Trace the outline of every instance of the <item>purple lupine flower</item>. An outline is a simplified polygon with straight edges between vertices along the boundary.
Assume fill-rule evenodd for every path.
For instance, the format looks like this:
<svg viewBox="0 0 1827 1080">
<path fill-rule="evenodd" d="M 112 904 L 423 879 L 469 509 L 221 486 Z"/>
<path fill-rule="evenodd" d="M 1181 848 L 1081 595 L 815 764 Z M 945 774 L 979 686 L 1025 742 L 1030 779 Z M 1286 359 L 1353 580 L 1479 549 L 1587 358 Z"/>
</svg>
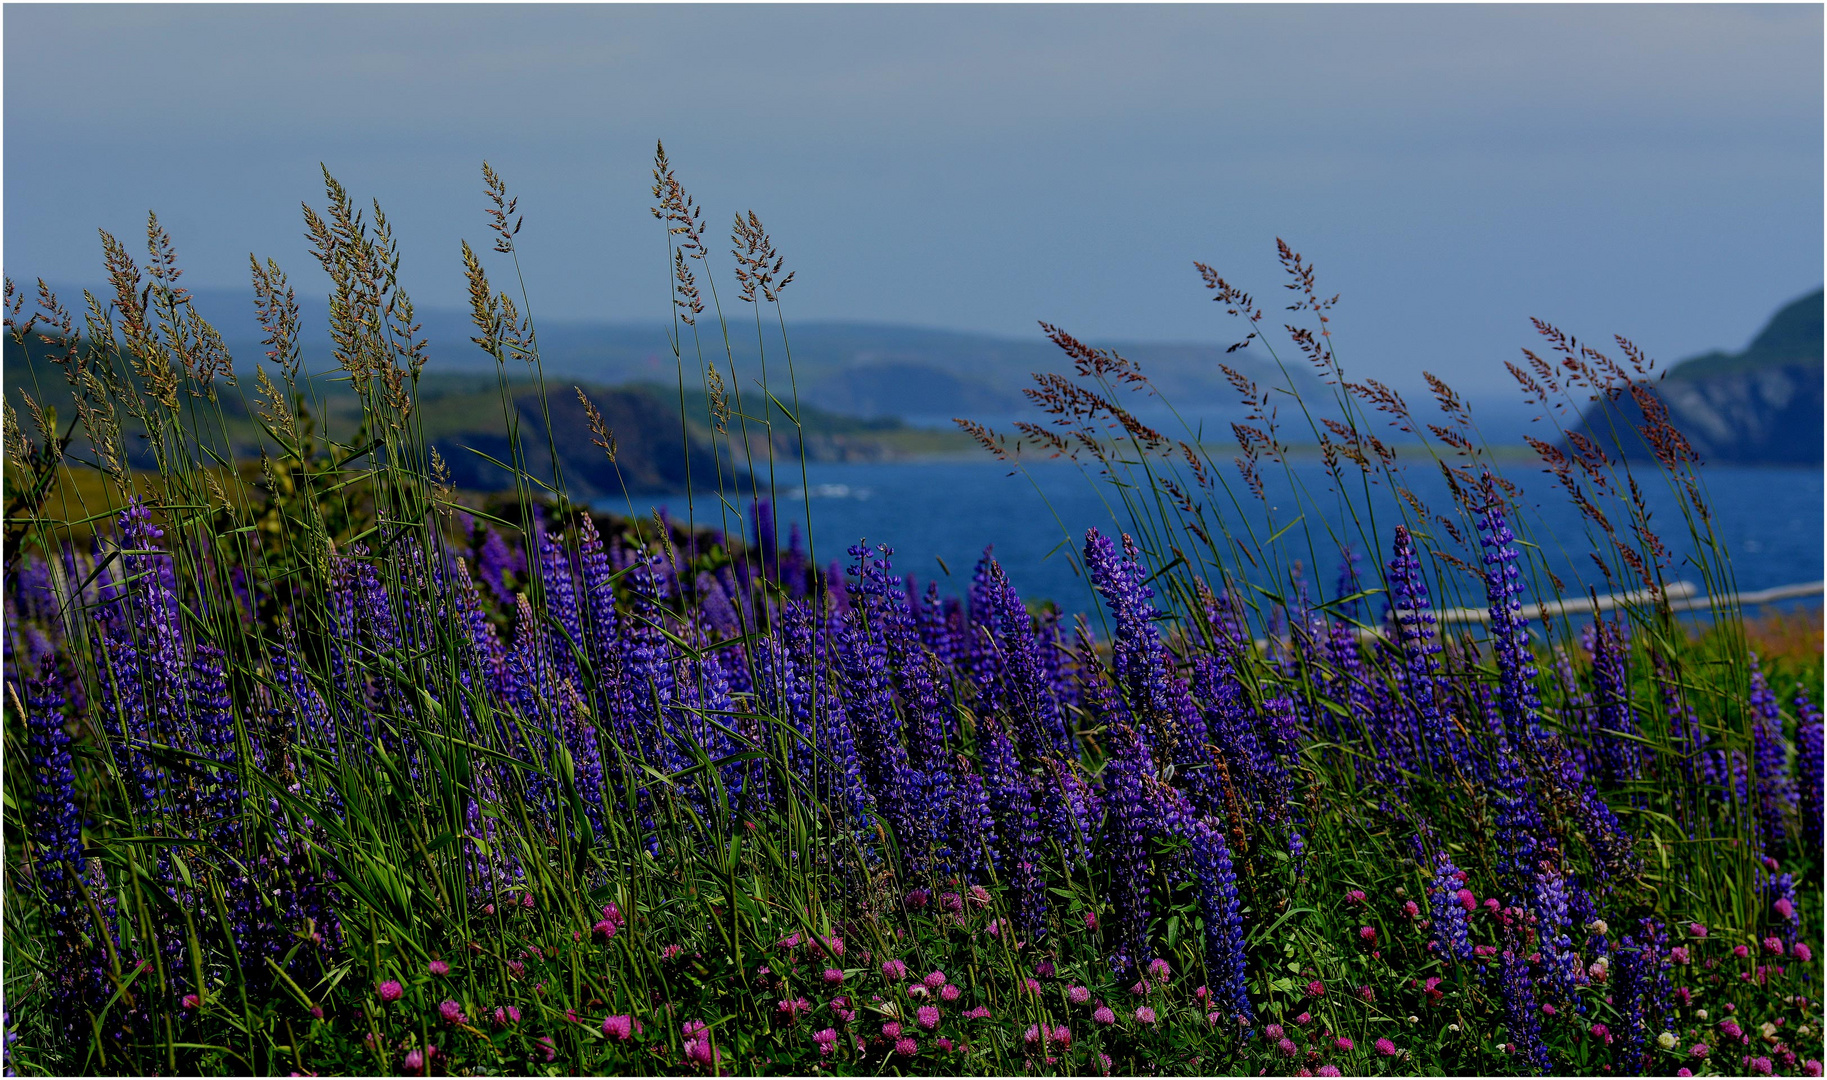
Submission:
<svg viewBox="0 0 1827 1080">
<path fill-rule="evenodd" d="M 1619 1063 L 1633 1073 L 1648 1067 L 1652 1033 L 1661 1028 L 1664 1011 L 1672 995 L 1667 966 L 1663 959 L 1668 953 L 1667 936 L 1662 924 L 1652 918 L 1640 919 L 1636 931 L 1622 936 L 1617 954 L 1612 996 L 1620 1016 L 1623 1047 L 1618 1056 Z"/>
<path fill-rule="evenodd" d="M 810 592 L 812 569 L 804 548 L 798 523 L 790 521 L 786 553 L 781 556 L 779 580 L 790 600 L 800 601 L 806 599 Z"/>
<path fill-rule="evenodd" d="M 210 833 L 216 841 L 231 843 L 239 833 L 238 822 L 243 794 L 236 745 L 236 732 L 230 695 L 223 664 L 224 654 L 213 645 L 199 644 L 192 666 L 190 705 L 197 731 L 199 755 L 215 762 L 220 767 L 200 782 L 198 811 L 205 817 L 216 821 Z"/>
<path fill-rule="evenodd" d="M 974 569 L 962 614 L 964 619 L 956 652 L 969 686 L 976 691 L 975 700 L 970 702 L 981 716 L 1000 712 L 999 658 L 994 643 L 992 589 L 992 548 L 987 546 Z"/>
<path fill-rule="evenodd" d="M 1390 607 L 1388 615 L 1403 662 L 1400 684 L 1403 692 L 1405 709 L 1412 717 L 1422 759 L 1432 761 L 1451 754 L 1448 727 L 1441 710 L 1438 656 L 1442 649 L 1435 635 L 1435 617 L 1432 611 L 1421 560 L 1409 530 L 1398 525 L 1389 569 Z"/>
<path fill-rule="evenodd" d="M 571 761 L 572 782 L 578 799 L 592 828 L 600 835 L 605 826 L 602 809 L 605 796 L 605 770 L 595 724 L 591 722 L 587 707 L 571 681 L 567 680 L 558 687 L 556 715 L 559 739 Z M 573 822 L 572 835 L 581 835 L 582 831 Z"/>
<path fill-rule="evenodd" d="M 1784 873 L 1777 875 L 1773 875 L 1765 886 L 1764 891 L 1772 912 L 1778 918 L 1788 924 L 1792 931 L 1799 926 L 1798 916 L 1796 906 L 1797 900 L 1793 873 Z"/>
<path fill-rule="evenodd" d="M 1205 709 L 1204 727 L 1215 749 L 1227 763 L 1229 779 L 1237 795 L 1247 802 L 1258 804 L 1273 821 L 1283 808 L 1269 789 L 1277 786 L 1275 775 L 1258 775 L 1261 770 L 1272 767 L 1273 757 L 1263 748 L 1248 699 L 1228 657 L 1205 655 L 1194 660 L 1192 693 Z M 1222 791 L 1214 776 L 1210 787 L 1194 782 L 1187 793 L 1201 813 L 1219 813 L 1225 808 L 1215 801 Z"/>
<path fill-rule="evenodd" d="M 1442 952 L 1461 961 L 1470 961 L 1473 957 L 1465 908 L 1457 901 L 1457 893 L 1462 889 L 1460 872 L 1444 851 L 1436 856 L 1436 872 L 1428 895 L 1436 934 Z"/>
<path fill-rule="evenodd" d="M 1111 654 L 1116 680 L 1144 746 L 1152 755 L 1170 751 L 1169 743 L 1162 736 L 1174 720 L 1176 712 L 1169 687 L 1170 674 L 1163 660 L 1162 642 L 1154 623 L 1160 614 L 1148 603 L 1154 591 L 1143 584 L 1146 574 L 1139 562 L 1139 551 L 1131 537 L 1124 535 L 1121 556 L 1112 541 L 1092 529 L 1087 531 L 1083 559 L 1095 587 L 1110 610 L 1117 629 Z"/>
<path fill-rule="evenodd" d="M 1533 650 L 1529 644 L 1527 620 L 1521 616 L 1522 583 L 1518 553 L 1493 486 L 1487 476 L 1485 488 L 1489 504 L 1477 521 L 1484 553 L 1486 594 L 1491 613 L 1490 631 L 1499 675 L 1499 701 L 1506 735 L 1517 745 L 1530 745 L 1539 730 L 1534 717 L 1540 710 Z"/>
<path fill-rule="evenodd" d="M 1247 994 L 1246 969 L 1246 942 L 1236 876 L 1226 843 L 1220 830 L 1202 822 L 1193 830 L 1191 859 L 1195 884 L 1205 928 L 1207 969 L 1216 981 L 1216 997 L 1226 1005 L 1230 1016 L 1247 1021 L 1253 1018 L 1253 1010 Z"/>
<path fill-rule="evenodd" d="M 1540 855 L 1541 837 L 1548 835 L 1547 825 L 1530 785 L 1529 775 L 1508 739 L 1500 735 L 1497 742 L 1492 780 L 1498 869 L 1503 881 L 1513 888 L 1519 888 L 1534 878 Z"/>
<path fill-rule="evenodd" d="M 560 677 L 576 681 L 581 678 L 574 650 L 580 650 L 586 645 L 577 594 L 578 574 L 569 555 L 561 544 L 550 535 L 541 510 L 536 506 L 533 518 L 535 546 L 538 552 L 539 586 L 543 592 L 545 624 L 552 643 L 550 657 Z"/>
<path fill-rule="evenodd" d="M 849 570 L 856 580 L 854 605 L 843 615 L 843 627 L 838 634 L 842 697 L 866 785 L 874 794 L 877 808 L 884 814 L 915 876 L 924 876 L 936 833 L 920 792 L 923 778 L 915 774 L 902 738 L 900 718 L 895 708 L 885 631 L 887 623 L 903 623 L 909 616 L 892 600 L 896 593 L 889 584 L 891 548 L 881 547 L 879 558 L 871 558 L 870 550 L 859 543 L 848 550 L 855 562 Z"/>
<path fill-rule="evenodd" d="M 998 675 L 1002 682 L 998 695 L 1020 754 L 1028 760 L 1067 755 L 1071 748 L 1063 718 L 1040 659 L 1034 622 L 1000 565 L 992 561 L 987 585 L 989 620 L 999 658 Z"/>
<path fill-rule="evenodd" d="M 152 524 L 150 511 L 136 498 L 118 518 L 122 550 L 120 575 L 110 572 L 100 591 L 104 649 L 114 678 L 104 681 L 104 695 L 109 714 L 118 718 L 130 768 L 137 782 L 138 812 L 150 819 L 162 814 L 173 785 L 165 766 L 151 756 L 146 744 L 159 743 L 189 749 L 193 742 L 186 728 L 184 701 L 189 675 L 172 559 L 157 545 L 164 533 Z"/>
<path fill-rule="evenodd" d="M 1571 999 L 1575 987 L 1585 981 L 1581 960 L 1570 936 L 1573 920 L 1567 880 L 1549 864 L 1543 864 L 1534 881 L 1531 891 L 1530 906 L 1536 917 L 1538 939 L 1549 983 L 1559 997 Z"/>
<path fill-rule="evenodd" d="M 1500 992 L 1504 1005 L 1506 1026 L 1517 1052 L 1531 1069 L 1542 1074 L 1553 1072 L 1553 1062 L 1541 1037 L 1540 1013 L 1534 993 L 1525 943 L 1512 931 L 1501 954 Z"/>
<path fill-rule="evenodd" d="M 474 553 L 480 583 L 489 590 L 502 606 L 511 606 L 514 602 L 515 580 L 524 570 L 526 565 L 524 556 L 509 547 L 498 532 L 489 526 L 484 526 L 483 540 Z"/>
<path fill-rule="evenodd" d="M 27 685 L 25 702 L 30 758 L 33 770 L 32 810 L 31 814 L 35 877 L 56 911 L 75 903 L 79 894 L 73 885 L 82 863 L 81 813 L 75 802 L 75 777 L 65 716 L 66 700 L 55 664 L 47 658 Z"/>
<path fill-rule="evenodd" d="M 1629 647 L 1621 621 L 1600 619 L 1595 621 L 1592 655 L 1592 677 L 1597 728 L 1592 734 L 1600 783 L 1614 789 L 1639 778 L 1641 753 L 1636 742 L 1637 725 L 1630 695 L 1627 667 Z"/>
<path fill-rule="evenodd" d="M 1045 879 L 1041 876 L 1042 840 L 1030 782 L 1015 756 L 1015 748 L 998 718 L 990 715 L 979 719 L 979 737 L 985 774 L 985 783 L 1000 842 L 996 854 L 1000 869 L 1013 885 L 1017 916 L 1022 932 L 1031 942 L 1044 933 L 1048 907 Z"/>
<path fill-rule="evenodd" d="M 1326 697 L 1345 706 L 1348 717 L 1366 717 L 1372 714 L 1371 695 L 1356 628 L 1348 622 L 1334 623 L 1328 634 L 1326 653 Z M 1342 719 L 1333 715 L 1331 710 L 1321 709 L 1319 715 L 1320 735 L 1336 739 L 1346 730 Z M 1353 610 L 1362 606 L 1362 600 L 1351 602 Z"/>
<path fill-rule="evenodd" d="M 951 807 L 947 823 L 949 849 L 957 854 L 960 872 L 967 878 L 985 878 L 987 869 L 986 850 L 993 851 L 1000 845 L 989 795 L 982 774 L 970 769 L 965 761 L 961 760 L 957 780 L 957 795 Z M 956 893 L 942 895 L 942 907 L 949 900 L 958 900 Z"/>
<path fill-rule="evenodd" d="M 697 578 L 696 587 L 705 623 L 714 638 L 726 639 L 740 636 L 743 631 L 741 619 L 732 600 L 733 590 L 727 586 L 724 579 L 728 573 L 728 568 L 724 568 L 722 575 L 717 576 L 707 573 L 700 573 Z"/>
<path fill-rule="evenodd" d="M 33 784 L 30 823 L 33 852 L 32 872 L 45 902 L 45 928 L 58 961 L 51 975 L 52 1029 L 71 1040 L 94 1037 L 88 1017 L 99 1013 L 112 995 L 110 976 L 113 969 L 104 946 L 93 939 L 94 923 L 75 878 L 82 868 L 82 815 L 75 802 L 75 779 L 65 716 L 66 695 L 52 659 L 45 658 L 35 677 L 26 680 L 24 707 Z M 99 859 L 91 863 L 90 893 L 99 900 L 105 933 L 114 938 L 114 904 L 101 886 Z"/>
<path fill-rule="evenodd" d="M 1794 705 L 1798 720 L 1795 742 L 1795 771 L 1794 788 L 1801 832 L 1800 839 L 1801 851 L 1817 852 L 1822 851 L 1823 784 L 1822 719 L 1806 692 L 1798 688 L 1794 697 Z"/>
<path fill-rule="evenodd" d="M 1797 800 L 1789 782 L 1789 771 L 1782 739 L 1783 725 L 1776 697 L 1770 690 L 1755 655 L 1751 660 L 1751 685 L 1750 704 L 1753 717 L 1753 759 L 1757 793 L 1757 815 L 1763 849 L 1770 854 L 1780 854 L 1785 850 L 1787 841 L 1785 820 Z"/>
<path fill-rule="evenodd" d="M 1156 830 L 1155 814 L 1146 788 L 1152 774 L 1142 740 L 1132 728 L 1122 726 L 1110 734 L 1111 756 L 1104 770 L 1107 809 L 1104 850 L 1110 862 L 1110 898 L 1117 915 L 1118 950 L 1111 961 L 1119 977 L 1128 977 L 1150 959 L 1147 929 L 1151 914 L 1149 899 L 1150 845 Z"/>
</svg>

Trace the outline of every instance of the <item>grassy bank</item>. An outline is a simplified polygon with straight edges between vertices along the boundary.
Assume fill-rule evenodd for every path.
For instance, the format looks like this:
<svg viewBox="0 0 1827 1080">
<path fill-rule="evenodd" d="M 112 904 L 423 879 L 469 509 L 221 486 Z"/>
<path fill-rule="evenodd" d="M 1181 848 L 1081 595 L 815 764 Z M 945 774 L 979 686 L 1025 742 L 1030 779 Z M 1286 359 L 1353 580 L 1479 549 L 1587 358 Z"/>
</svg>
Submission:
<svg viewBox="0 0 1827 1080">
<path fill-rule="evenodd" d="M 75 413 L 41 425 L 9 400 L 5 805 L 7 1065 L 23 1073 L 1572 1073 L 1819 1074 L 1821 893 L 1819 658 L 1801 646 L 1753 659 L 1750 644 L 1801 636 L 1727 613 L 1698 640 L 1655 598 L 1604 618 L 1525 622 L 1520 603 L 1559 592 L 1494 460 L 1443 383 L 1438 424 L 1342 372 L 1308 268 L 1283 250 L 1305 320 L 1292 345 L 1341 395 L 1311 431 L 1341 500 L 1386 484 L 1403 497 L 1400 520 L 1352 518 L 1355 535 L 1325 535 L 1256 500 L 1302 421 L 1246 379 L 1236 461 L 1140 422 L 1123 404 L 1147 373 L 1052 328 L 1065 372 L 1037 381 L 1042 423 L 971 435 L 1018 470 L 1037 453 L 1065 455 L 1119 483 L 1127 535 L 1086 534 L 1074 552 L 1103 606 L 1074 625 L 1029 607 L 987 557 L 962 597 L 910 591 L 886 548 L 820 551 L 778 534 L 779 488 L 807 485 L 781 292 L 791 280 L 757 217 L 736 219 L 734 293 L 719 298 L 703 221 L 660 154 L 653 193 L 672 248 L 681 425 L 702 425 L 723 499 L 720 521 L 602 523 L 572 506 L 525 299 L 496 291 L 489 274 L 515 276 L 513 201 L 489 171 L 489 253 L 464 246 L 479 346 L 497 360 L 510 496 L 481 506 L 460 499 L 416 395 L 425 366 L 384 217 L 365 218 L 336 182 L 306 219 L 314 254 L 331 277 L 333 346 L 362 414 L 348 437 L 312 433 L 289 290 L 275 263 L 254 264 L 270 358 L 245 391 L 265 452 L 250 461 L 224 427 L 222 358 L 178 291 L 170 239 L 152 223 L 145 267 L 111 241 L 112 296 L 96 299 L 83 329 L 48 295 L 31 318 L 9 284 L 9 326 L 46 341 Z M 1672 485 L 1708 591 L 1731 586 L 1689 455 L 1659 427 L 1660 458 L 1637 471 L 1578 445 L 1537 451 L 1588 516 L 1592 555 L 1621 587 L 1657 587 L 1674 568 L 1637 495 L 1645 482 Z M 1518 368 L 1543 397 L 1630 393 L 1609 363 L 1548 331 L 1557 364 Z M 749 319 L 776 371 L 765 396 L 735 387 L 713 342 Z M 1304 575 L 1319 555 L 1389 546 L 1394 558 L 1322 584 Z M 1454 503 L 1428 507 L 1410 494 L 1406 469 L 1446 470 Z M 47 498 L 70 466 L 94 473 L 77 515 Z M 1440 627 L 1432 612 L 1472 601 L 1492 608 L 1488 628 Z M 1371 411 L 1406 421 L 1417 443 L 1392 449 L 1369 434 Z M 1258 337 L 1262 320 L 1249 298 L 1207 270 L 1208 283 Z M 127 432 L 142 433 L 158 482 L 134 486 Z M 589 440 L 615 465 L 612 426 L 580 404 Z"/>
</svg>

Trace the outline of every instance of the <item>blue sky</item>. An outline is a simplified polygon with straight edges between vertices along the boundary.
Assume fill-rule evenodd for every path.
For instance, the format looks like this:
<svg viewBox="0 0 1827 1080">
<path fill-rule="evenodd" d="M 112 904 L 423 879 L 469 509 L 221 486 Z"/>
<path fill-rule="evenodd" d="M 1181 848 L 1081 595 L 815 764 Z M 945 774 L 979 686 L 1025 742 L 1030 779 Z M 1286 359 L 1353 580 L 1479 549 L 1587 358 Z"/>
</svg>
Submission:
<svg viewBox="0 0 1827 1080">
<path fill-rule="evenodd" d="M 421 306 L 463 303 L 458 239 L 484 237 L 479 161 L 489 158 L 523 200 L 522 253 L 537 314 L 629 320 L 662 318 L 667 298 L 662 232 L 647 212 L 652 143 L 660 137 L 718 233 L 736 210 L 759 211 L 798 278 L 786 295 L 788 318 L 888 321 L 1026 336 L 1045 318 L 1093 340 L 1234 340 L 1190 266 L 1198 258 L 1273 303 L 1280 292 L 1273 240 L 1284 237 L 1318 266 L 1323 290 L 1341 293 L 1336 340 L 1351 370 L 1413 385 L 1424 367 L 1476 391 L 1503 386 L 1502 363 L 1530 341 L 1533 314 L 1594 340 L 1622 331 L 1664 360 L 1745 343 L 1772 310 L 1822 281 L 1822 10 L 1820 6 L 719 6 L 135 6 L 5 6 L 5 271 L 16 278 L 90 283 L 101 277 L 96 227 L 138 238 L 149 207 L 171 228 L 195 286 L 244 286 L 248 252 L 275 256 L 308 291 L 322 287 L 303 243 L 298 202 L 321 203 L 320 160 L 359 196 L 380 198 L 403 238 L 405 282 Z"/>
</svg>

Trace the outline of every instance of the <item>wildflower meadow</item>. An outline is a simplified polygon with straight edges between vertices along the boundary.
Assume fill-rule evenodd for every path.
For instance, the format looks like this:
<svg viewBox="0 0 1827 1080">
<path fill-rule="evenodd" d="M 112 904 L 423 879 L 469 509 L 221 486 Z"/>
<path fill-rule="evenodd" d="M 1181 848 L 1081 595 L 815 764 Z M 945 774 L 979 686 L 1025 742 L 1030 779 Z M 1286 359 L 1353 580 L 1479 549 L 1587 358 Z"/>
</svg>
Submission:
<svg viewBox="0 0 1827 1080">
<path fill-rule="evenodd" d="M 488 500 L 454 489 L 420 431 L 419 383 L 438 364 L 419 335 L 389 220 L 332 180 L 304 218 L 312 255 L 330 279 L 330 372 L 309 371 L 297 297 L 276 259 L 250 263 L 265 356 L 233 358 L 187 300 L 174 241 L 153 217 L 144 250 L 103 233 L 107 293 L 70 299 L 6 281 L 7 327 L 51 383 L 6 387 L 4 1061 L 10 1074 L 1494 1074 L 1821 1075 L 1822 779 L 1819 654 L 1755 652 L 1708 509 L 1704 470 L 1656 400 L 1651 362 L 1622 338 L 1599 349 L 1545 325 L 1511 370 L 1544 419 L 1531 463 L 1492 453 L 1466 404 L 1439 378 L 1425 407 L 1348 375 L 1312 265 L 1284 246 L 1288 309 L 1270 314 L 1212 268 L 1195 267 L 1243 344 L 1316 378 L 1327 400 L 1303 400 L 1224 369 L 1250 414 L 1223 437 L 1143 422 L 1136 402 L 1158 402 L 1141 367 L 1049 325 L 1060 372 L 1035 375 L 1033 421 L 1004 432 L 964 425 L 1016 474 L 1036 458 L 1070 458 L 1109 496 L 1113 525 L 1061 540 L 1100 603 L 1083 613 L 1016 592 L 990 550 L 957 596 L 897 569 L 891 542 L 815 550 L 798 462 L 751 454 L 796 425 L 786 263 L 755 213 L 736 216 L 727 254 L 662 151 L 654 162 L 653 211 L 666 240 L 682 416 L 733 461 L 717 522 L 598 512 L 569 500 L 556 451 L 529 470 L 520 449 L 554 438 L 508 405 L 518 389 L 582 404 L 610 461 L 618 444 L 586 395 L 545 379 L 529 298 L 496 287 L 517 278 L 520 207 L 486 165 L 477 221 L 489 242 L 462 246 L 478 346 L 498 370 L 517 490 Z M 1574 421 L 1633 396 L 1654 456 L 1621 462 Z M 345 380 L 364 408 L 355 431 L 319 428 L 324 380 Z M 1578 503 L 1582 535 L 1535 535 L 1528 499 Z M 1309 490 L 1287 466 L 1299 443 L 1325 462 L 1329 486 Z M 1720 603 L 1702 618 L 1681 612 L 1670 584 L 1691 578 Z M 742 333 L 761 344 L 762 378 L 736 370 L 727 342 Z M 1451 501 L 1427 505 L 1409 479 L 1444 476 Z M 228 434 L 242 418 L 258 426 L 258 447 Z M 1680 513 L 1650 513 L 1652 487 Z"/>
</svg>

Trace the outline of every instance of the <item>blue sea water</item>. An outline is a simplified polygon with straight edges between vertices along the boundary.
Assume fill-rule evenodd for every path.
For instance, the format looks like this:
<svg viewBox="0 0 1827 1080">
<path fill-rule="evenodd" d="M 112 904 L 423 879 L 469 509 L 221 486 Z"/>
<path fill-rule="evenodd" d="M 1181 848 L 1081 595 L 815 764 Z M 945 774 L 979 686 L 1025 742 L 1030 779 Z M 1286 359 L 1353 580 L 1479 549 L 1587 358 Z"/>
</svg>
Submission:
<svg viewBox="0 0 1827 1080">
<path fill-rule="evenodd" d="M 1067 611 L 1086 611 L 1095 601 L 1067 555 L 1068 546 L 1081 547 L 1087 527 L 1118 533 L 1131 527 L 1111 487 L 1098 484 L 1069 462 L 1031 462 L 1019 476 L 995 461 L 925 461 L 811 465 L 802 486 L 797 465 L 777 473 L 778 527 L 783 540 L 795 521 L 803 532 L 809 505 L 812 541 L 820 564 L 848 563 L 845 549 L 861 540 L 891 546 L 897 571 L 939 581 L 942 592 L 962 593 L 987 544 L 1026 599 L 1050 598 Z M 1740 591 L 1821 580 L 1823 576 L 1823 472 L 1818 469 L 1706 467 L 1700 475 Z M 1233 535 L 1249 527 L 1261 539 L 1299 517 L 1277 542 L 1307 566 L 1320 594 L 1331 598 L 1340 560 L 1339 536 L 1367 557 L 1372 535 L 1351 522 L 1368 520 L 1365 493 L 1357 492 L 1355 516 L 1343 508 L 1322 465 L 1294 463 L 1292 480 L 1265 472 L 1266 498 L 1260 503 L 1245 491 L 1224 517 Z M 1526 465 L 1504 470 L 1522 489 L 1523 520 L 1517 523 L 1517 534 L 1540 545 L 1545 561 L 1577 593 L 1611 590 L 1586 554 L 1595 546 L 1592 531 L 1552 478 Z M 1671 578 L 1703 582 L 1688 556 L 1687 527 L 1667 486 L 1653 473 L 1643 486 L 1654 524 L 1675 558 Z M 686 501 L 683 497 L 638 499 L 637 512 L 661 505 L 675 519 L 694 514 L 698 523 L 744 529 L 746 504 L 731 509 L 713 496 Z M 1398 517 L 1396 499 L 1384 488 L 1371 488 L 1368 499 L 1380 553 L 1386 553 Z M 1440 475 L 1418 470 L 1410 486 L 1420 499 L 1439 510 L 1452 505 Z M 1435 541 L 1462 558 L 1475 555 L 1441 534 Z M 1257 577 L 1245 559 L 1226 566 L 1244 578 Z M 1600 506 L 1623 527 L 1613 503 Z M 1297 485 L 1311 495 L 1303 500 L 1292 495 Z M 627 505 L 604 504 L 603 509 L 626 512 Z M 1467 584 L 1460 602 L 1475 601 Z"/>
</svg>

